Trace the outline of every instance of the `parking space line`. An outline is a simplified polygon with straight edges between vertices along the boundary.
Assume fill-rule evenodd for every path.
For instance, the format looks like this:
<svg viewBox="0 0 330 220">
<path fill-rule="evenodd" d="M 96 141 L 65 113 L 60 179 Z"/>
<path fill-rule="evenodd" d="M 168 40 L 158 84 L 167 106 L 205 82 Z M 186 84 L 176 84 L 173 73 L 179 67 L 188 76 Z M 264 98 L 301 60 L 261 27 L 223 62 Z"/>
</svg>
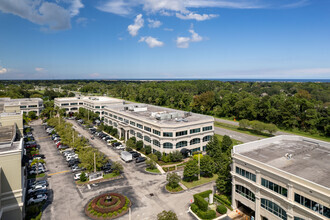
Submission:
<svg viewBox="0 0 330 220">
<path fill-rule="evenodd" d="M 49 136 L 45 136 L 43 137 L 35 138 L 38 140 L 42 139 L 49 138 Z"/>
<path fill-rule="evenodd" d="M 66 171 L 62 171 L 54 173 L 48 174 L 48 176 L 52 176 L 53 175 L 65 173 L 70 172 L 70 170 L 64 170 Z"/>
</svg>

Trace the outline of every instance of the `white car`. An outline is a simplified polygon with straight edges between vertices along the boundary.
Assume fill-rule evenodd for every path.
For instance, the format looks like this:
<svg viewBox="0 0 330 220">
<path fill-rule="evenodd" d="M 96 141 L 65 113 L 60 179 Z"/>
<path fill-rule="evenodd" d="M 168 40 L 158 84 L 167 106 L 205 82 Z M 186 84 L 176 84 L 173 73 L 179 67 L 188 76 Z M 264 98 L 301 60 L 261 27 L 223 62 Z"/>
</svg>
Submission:
<svg viewBox="0 0 330 220">
<path fill-rule="evenodd" d="M 78 173 L 74 175 L 74 180 L 77 180 L 75 181 L 80 180 L 81 173 Z M 88 175 L 89 174 L 85 173 L 86 177 L 88 177 Z"/>
<path fill-rule="evenodd" d="M 32 169 L 34 170 L 38 168 L 40 170 L 44 170 L 45 168 L 43 164 L 41 163 L 39 163 L 38 167 L 37 164 L 32 165 L 31 168 Z"/>
<path fill-rule="evenodd" d="M 41 169 L 37 169 L 39 170 L 34 169 L 30 170 L 29 174 L 32 175 L 30 174 L 35 174 L 40 173 L 38 174 L 43 173 L 45 172 L 44 168 Z M 37 173 L 37 171 L 38 171 L 38 172 Z"/>
<path fill-rule="evenodd" d="M 28 191 L 28 194 L 32 193 L 38 190 L 42 190 L 47 189 L 47 186 L 44 184 L 37 184 L 39 185 L 35 185 L 32 189 L 31 187 Z"/>
<path fill-rule="evenodd" d="M 73 154 L 75 155 L 70 155 L 66 156 L 66 161 L 68 161 L 72 159 L 78 159 L 78 157 L 79 159 L 78 154 Z"/>
<path fill-rule="evenodd" d="M 34 196 L 27 201 L 27 204 L 30 204 L 39 203 L 43 201 L 46 201 L 47 199 L 47 195 L 45 194 L 40 194 L 35 196 Z"/>
<path fill-rule="evenodd" d="M 124 145 L 118 145 L 120 146 L 116 146 L 115 149 L 120 150 L 122 150 L 126 148 Z"/>
</svg>

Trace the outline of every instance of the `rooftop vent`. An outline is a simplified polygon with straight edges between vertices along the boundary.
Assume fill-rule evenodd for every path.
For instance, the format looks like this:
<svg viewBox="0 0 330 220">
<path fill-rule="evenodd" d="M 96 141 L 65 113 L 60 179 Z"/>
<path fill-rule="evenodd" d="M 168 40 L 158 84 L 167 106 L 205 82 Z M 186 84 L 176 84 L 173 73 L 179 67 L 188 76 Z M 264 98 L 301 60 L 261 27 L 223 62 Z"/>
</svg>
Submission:
<svg viewBox="0 0 330 220">
<path fill-rule="evenodd" d="M 288 160 L 292 158 L 294 156 L 290 153 L 286 153 L 285 156 Z"/>
</svg>

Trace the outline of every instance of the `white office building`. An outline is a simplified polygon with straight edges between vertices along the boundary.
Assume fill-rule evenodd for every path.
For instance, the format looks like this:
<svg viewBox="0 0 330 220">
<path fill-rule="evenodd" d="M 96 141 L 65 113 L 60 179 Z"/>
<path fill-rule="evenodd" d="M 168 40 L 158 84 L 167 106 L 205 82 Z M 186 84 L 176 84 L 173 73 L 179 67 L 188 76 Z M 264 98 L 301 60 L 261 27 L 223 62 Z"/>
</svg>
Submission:
<svg viewBox="0 0 330 220">
<path fill-rule="evenodd" d="M 4 111 L 7 112 L 11 112 L 16 111 L 18 105 L 21 112 L 21 113 L 25 113 L 27 114 L 32 111 L 36 113 L 37 116 L 39 116 L 44 107 L 43 104 L 43 100 L 40 98 L 22 98 L 18 99 L 4 98 L 0 98 L 0 104 L 1 108 L 4 108 Z"/>
<path fill-rule="evenodd" d="M 234 146 L 232 153 L 233 162 L 232 165 L 232 202 L 233 208 L 238 208 L 254 217 L 255 220 L 274 220 L 278 219 L 289 220 L 319 220 L 330 219 L 330 143 L 299 136 L 291 136 L 279 136 Z"/>
</svg>

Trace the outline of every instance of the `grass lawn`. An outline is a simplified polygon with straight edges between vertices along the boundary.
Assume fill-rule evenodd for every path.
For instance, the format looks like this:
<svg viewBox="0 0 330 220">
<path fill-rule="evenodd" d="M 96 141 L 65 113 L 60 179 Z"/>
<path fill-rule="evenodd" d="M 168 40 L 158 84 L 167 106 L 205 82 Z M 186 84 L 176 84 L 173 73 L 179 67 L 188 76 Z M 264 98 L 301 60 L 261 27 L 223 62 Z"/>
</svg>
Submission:
<svg viewBox="0 0 330 220">
<path fill-rule="evenodd" d="M 103 179 L 107 179 L 112 178 L 120 175 L 115 173 L 114 173 L 111 173 L 103 175 Z"/>
<path fill-rule="evenodd" d="M 31 179 L 40 178 L 45 176 L 45 173 L 42 173 L 38 175 L 32 174 L 33 175 L 28 175 L 28 177 L 26 178 Z"/>
<path fill-rule="evenodd" d="M 161 166 L 168 165 L 174 165 L 182 162 L 169 162 L 165 163 L 165 162 L 159 160 L 159 161 L 156 162 Z"/>
<path fill-rule="evenodd" d="M 321 136 L 317 134 L 312 134 L 305 132 L 297 130 L 292 131 L 284 130 L 280 130 L 280 131 L 296 135 L 304 136 L 305 137 L 312 138 L 328 142 L 330 142 L 330 137 Z"/>
<path fill-rule="evenodd" d="M 265 134 L 256 133 L 256 131 L 247 129 L 239 129 L 239 127 L 234 125 L 227 124 L 215 121 L 214 124 L 217 127 L 219 127 L 231 130 L 242 133 L 255 136 L 264 138 L 269 137 L 270 137 L 270 135 L 265 133 Z"/>
<path fill-rule="evenodd" d="M 168 185 L 166 185 L 166 189 L 171 192 L 179 192 L 183 190 L 183 188 L 179 185 L 178 187 L 174 188 L 173 188 Z"/>
<path fill-rule="evenodd" d="M 215 175 L 211 178 L 201 177 L 200 180 L 193 181 L 191 182 L 187 182 L 182 180 L 181 183 L 187 187 L 188 188 L 196 187 L 197 186 L 213 181 L 217 179 L 218 175 L 217 174 L 213 174 Z"/>
<path fill-rule="evenodd" d="M 146 168 L 146 171 L 154 173 L 160 173 L 160 171 L 156 168 L 154 169 Z"/>
<path fill-rule="evenodd" d="M 236 145 L 244 143 L 235 139 L 230 139 L 233 141 L 233 145 Z M 223 136 L 222 135 L 215 134 L 215 135 L 221 143 L 221 140 L 222 142 Z"/>
</svg>

